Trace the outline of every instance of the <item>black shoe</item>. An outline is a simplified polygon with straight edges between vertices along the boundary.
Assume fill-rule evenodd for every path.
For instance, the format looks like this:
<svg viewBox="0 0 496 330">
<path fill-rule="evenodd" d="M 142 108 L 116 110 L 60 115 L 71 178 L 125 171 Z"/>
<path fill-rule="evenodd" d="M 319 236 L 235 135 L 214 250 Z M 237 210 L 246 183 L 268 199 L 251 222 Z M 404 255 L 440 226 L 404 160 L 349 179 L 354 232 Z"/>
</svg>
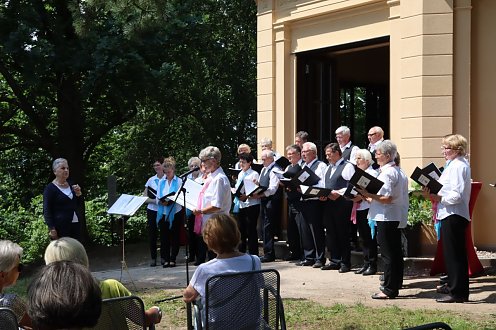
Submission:
<svg viewBox="0 0 496 330">
<path fill-rule="evenodd" d="M 287 256 L 289 257 L 284 258 L 284 261 L 294 261 L 299 260 L 299 256 L 298 258 L 295 254 L 291 253 Z"/>
<path fill-rule="evenodd" d="M 150 267 L 154 267 L 158 264 L 156 264 L 156 259 L 152 259 L 151 264 L 150 262 Z"/>
<path fill-rule="evenodd" d="M 163 268 L 169 268 L 170 267 L 170 263 L 168 262 L 165 263 L 165 261 L 162 265 Z"/>
<path fill-rule="evenodd" d="M 315 268 L 319 268 L 323 267 L 323 263 L 319 260 L 317 260 L 313 265 L 312 267 Z"/>
<path fill-rule="evenodd" d="M 444 284 L 436 287 L 436 292 L 438 293 L 445 294 L 449 294 L 448 284 Z"/>
<path fill-rule="evenodd" d="M 361 274 L 369 268 L 369 265 L 366 264 L 364 265 L 359 269 L 356 272 L 355 270 L 355 274 Z"/>
<path fill-rule="evenodd" d="M 325 265 L 320 269 L 324 270 L 339 270 L 341 268 L 339 264 L 334 263 L 330 263 L 326 265 Z"/>
<path fill-rule="evenodd" d="M 436 299 L 436 302 L 443 303 L 463 303 L 468 301 L 468 299 L 464 298 L 456 298 L 448 295 L 444 297 Z"/>
<path fill-rule="evenodd" d="M 382 292 L 378 292 L 380 293 L 376 293 L 370 297 L 373 299 L 384 300 L 390 299 L 394 299 L 396 297 L 394 296 L 389 296 Z"/>
<path fill-rule="evenodd" d="M 260 261 L 263 263 L 274 262 L 275 260 L 275 258 L 273 257 L 268 256 L 264 256 L 260 258 Z"/>
<path fill-rule="evenodd" d="M 376 267 L 372 266 L 369 266 L 363 273 L 362 275 L 366 276 L 371 275 L 372 275 L 376 274 L 377 270 Z"/>
<path fill-rule="evenodd" d="M 337 271 L 340 273 L 346 273 L 350 271 L 351 270 L 349 266 L 342 264 L 339 270 Z"/>
<path fill-rule="evenodd" d="M 299 266 L 312 266 L 315 262 L 312 260 L 303 260 L 299 262 L 296 264 Z"/>
</svg>

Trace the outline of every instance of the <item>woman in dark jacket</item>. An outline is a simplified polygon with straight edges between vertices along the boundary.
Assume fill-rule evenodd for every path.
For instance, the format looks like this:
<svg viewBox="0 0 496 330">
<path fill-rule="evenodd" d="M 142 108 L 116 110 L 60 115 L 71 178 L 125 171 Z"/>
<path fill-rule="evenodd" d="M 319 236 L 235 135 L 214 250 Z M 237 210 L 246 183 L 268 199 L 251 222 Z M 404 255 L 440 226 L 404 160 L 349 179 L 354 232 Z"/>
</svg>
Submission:
<svg viewBox="0 0 496 330">
<path fill-rule="evenodd" d="M 81 189 L 78 184 L 70 185 L 67 180 L 69 176 L 69 168 L 67 159 L 59 158 L 53 161 L 52 168 L 56 178 L 46 186 L 43 196 L 43 208 L 44 218 L 49 230 L 49 235 L 52 240 L 68 236 L 76 239 L 80 239 L 80 222 L 81 216 L 78 212 L 78 203 L 82 194 Z"/>
</svg>

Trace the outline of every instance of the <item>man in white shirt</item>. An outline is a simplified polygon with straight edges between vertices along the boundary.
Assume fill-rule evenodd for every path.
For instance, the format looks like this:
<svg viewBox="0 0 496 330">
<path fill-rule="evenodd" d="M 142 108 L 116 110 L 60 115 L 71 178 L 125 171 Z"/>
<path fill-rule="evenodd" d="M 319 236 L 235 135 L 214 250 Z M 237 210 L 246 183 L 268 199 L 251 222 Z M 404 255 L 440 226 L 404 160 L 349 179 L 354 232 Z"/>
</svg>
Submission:
<svg viewBox="0 0 496 330">
<path fill-rule="evenodd" d="M 335 136 L 338 143 L 341 149 L 342 154 L 342 158 L 355 164 L 355 154 L 359 147 L 355 145 L 350 141 L 351 133 L 350 129 L 346 126 L 342 126 L 337 128 L 335 132 Z"/>
<path fill-rule="evenodd" d="M 380 166 L 376 163 L 375 152 L 375 151 L 377 147 L 384 139 L 384 132 L 382 128 L 378 126 L 373 126 L 375 127 L 370 128 L 368 132 L 368 136 L 369 144 L 367 149 L 369 150 L 372 156 L 373 163 L 372 166 L 373 169 L 378 169 L 379 167 Z"/>
<path fill-rule="evenodd" d="M 296 265 L 305 266 L 312 266 L 316 268 L 322 267 L 325 261 L 325 238 L 324 229 L 322 221 L 322 204 L 318 198 L 307 198 L 302 200 L 301 211 L 302 217 L 299 226 L 302 243 L 304 259 Z M 311 142 L 303 143 L 302 156 L 305 163 L 302 167 L 307 167 L 312 170 L 319 178 L 323 178 L 326 167 L 325 163 L 317 159 L 317 148 L 315 144 Z M 316 186 L 323 187 L 322 179 Z"/>
<path fill-rule="evenodd" d="M 260 207 L 260 214 L 263 224 L 264 256 L 260 258 L 261 262 L 271 262 L 275 260 L 274 239 L 275 224 L 277 224 L 277 218 L 281 205 L 281 198 L 282 190 L 279 190 L 279 179 L 273 171 L 274 167 L 278 168 L 274 160 L 274 153 L 270 150 L 264 150 L 261 157 L 264 165 L 259 178 L 259 186 L 268 188 L 264 192 L 255 194 L 254 193 L 253 198 L 260 198 L 261 202 Z"/>
</svg>

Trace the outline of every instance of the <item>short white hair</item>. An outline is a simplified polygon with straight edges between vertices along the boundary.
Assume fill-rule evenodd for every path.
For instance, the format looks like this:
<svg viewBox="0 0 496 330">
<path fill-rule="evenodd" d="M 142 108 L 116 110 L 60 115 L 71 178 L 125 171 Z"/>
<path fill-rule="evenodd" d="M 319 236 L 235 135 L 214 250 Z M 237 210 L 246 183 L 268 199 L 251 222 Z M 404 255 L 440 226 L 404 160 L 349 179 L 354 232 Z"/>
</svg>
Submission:
<svg viewBox="0 0 496 330">
<path fill-rule="evenodd" d="M 366 149 L 358 149 L 355 153 L 355 157 L 359 157 L 369 163 L 369 166 L 374 163 L 370 151 Z"/>
<path fill-rule="evenodd" d="M 195 166 L 200 166 L 201 162 L 200 158 L 196 157 L 191 157 L 188 161 L 188 167 L 192 165 L 193 164 L 197 165 Z"/>
<path fill-rule="evenodd" d="M 316 153 L 317 153 L 317 146 L 312 142 L 305 142 L 303 145 L 303 147 L 308 147 L 308 148 Z"/>
<path fill-rule="evenodd" d="M 262 152 L 262 156 L 270 157 L 273 158 L 275 157 L 275 153 L 273 151 L 269 150 L 263 150 Z"/>
<path fill-rule="evenodd" d="M 58 158 L 54 160 L 52 164 L 52 170 L 55 172 L 58 168 L 63 162 L 68 163 L 67 159 L 63 158 Z"/>
<path fill-rule="evenodd" d="M 208 159 L 212 159 L 216 160 L 220 165 L 221 159 L 221 153 L 219 149 L 217 147 L 213 146 L 209 146 L 200 151 L 199 158 L 202 160 Z"/>
<path fill-rule="evenodd" d="M 397 148 L 395 144 L 390 140 L 385 140 L 379 144 L 376 148 L 376 150 L 378 150 L 383 154 L 387 155 L 390 157 L 390 161 L 394 161 L 397 155 Z"/>
<path fill-rule="evenodd" d="M 266 137 L 261 139 L 260 144 L 262 146 L 272 146 L 272 140 L 269 138 Z"/>
<path fill-rule="evenodd" d="M 336 129 L 335 134 L 341 134 L 347 136 L 349 136 L 351 133 L 350 129 L 346 126 L 341 126 Z"/>
<path fill-rule="evenodd" d="M 21 259 L 23 250 L 19 245 L 9 240 L 0 240 L 0 272 L 7 272 L 13 269 L 16 265 L 17 261 Z"/>
<path fill-rule="evenodd" d="M 69 237 L 63 237 L 56 240 L 51 241 L 47 247 L 45 251 L 44 258 L 47 265 L 54 262 L 59 261 L 70 261 L 75 262 L 84 266 L 88 268 L 89 264 L 88 256 L 84 247 L 80 242 L 73 238 Z"/>
</svg>

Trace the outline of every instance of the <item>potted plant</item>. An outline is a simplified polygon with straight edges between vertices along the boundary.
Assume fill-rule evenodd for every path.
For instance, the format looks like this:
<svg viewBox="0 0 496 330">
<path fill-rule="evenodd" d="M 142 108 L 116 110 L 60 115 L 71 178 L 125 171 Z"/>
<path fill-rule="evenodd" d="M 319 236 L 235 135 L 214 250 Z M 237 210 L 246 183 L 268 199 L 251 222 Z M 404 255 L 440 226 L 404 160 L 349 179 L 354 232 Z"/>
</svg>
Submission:
<svg viewBox="0 0 496 330">
<path fill-rule="evenodd" d="M 420 191 L 421 190 L 419 184 L 415 184 L 411 187 L 414 189 L 410 194 L 409 199 L 408 224 L 404 231 L 406 239 L 406 246 L 405 251 L 406 256 L 434 256 L 437 245 L 437 239 L 434 227 L 432 205 L 431 201 L 424 198 Z"/>
</svg>

